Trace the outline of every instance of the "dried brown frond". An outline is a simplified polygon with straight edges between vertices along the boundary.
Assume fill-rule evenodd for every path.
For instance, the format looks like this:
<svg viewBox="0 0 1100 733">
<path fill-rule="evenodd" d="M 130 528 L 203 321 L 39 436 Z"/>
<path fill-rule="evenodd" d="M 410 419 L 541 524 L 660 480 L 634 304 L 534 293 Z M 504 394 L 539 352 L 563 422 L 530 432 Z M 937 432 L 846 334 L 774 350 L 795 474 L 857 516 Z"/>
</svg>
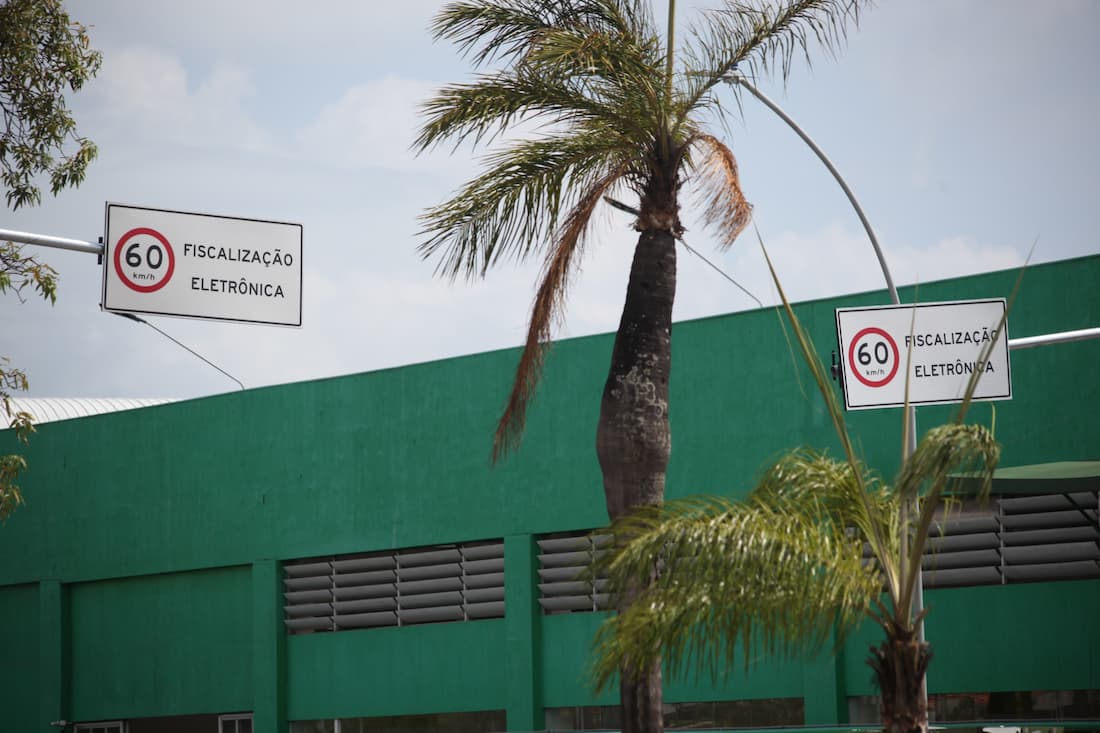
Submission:
<svg viewBox="0 0 1100 733">
<path fill-rule="evenodd" d="M 624 173 L 618 168 L 595 182 L 569 212 L 544 263 L 541 282 L 535 297 L 525 345 L 517 369 L 512 390 L 494 435 L 492 457 L 494 463 L 503 455 L 518 446 L 525 423 L 527 407 L 540 379 L 545 354 L 551 339 L 553 324 L 564 308 L 569 277 L 582 248 L 584 236 L 595 207 Z"/>
<path fill-rule="evenodd" d="M 729 248 L 751 219 L 752 206 L 745 197 L 741 188 L 737 163 L 731 150 L 717 138 L 709 134 L 699 133 L 692 138 L 692 145 L 700 149 L 701 159 L 695 167 L 697 186 L 702 199 L 702 208 L 704 224 L 715 227 L 719 236 L 720 247 Z"/>
</svg>

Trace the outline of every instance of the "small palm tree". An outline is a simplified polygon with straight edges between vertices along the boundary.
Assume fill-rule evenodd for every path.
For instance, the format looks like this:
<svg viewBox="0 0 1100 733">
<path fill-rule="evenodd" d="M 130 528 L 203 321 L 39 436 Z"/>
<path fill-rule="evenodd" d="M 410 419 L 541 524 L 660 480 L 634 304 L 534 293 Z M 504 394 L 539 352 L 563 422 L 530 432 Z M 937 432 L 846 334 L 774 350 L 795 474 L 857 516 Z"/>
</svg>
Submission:
<svg viewBox="0 0 1100 733">
<path fill-rule="evenodd" d="M 603 623 L 596 639 L 595 683 L 603 688 L 620 668 L 643 669 L 661 657 L 675 674 L 688 665 L 716 672 L 734 663 L 740 651 L 747 666 L 756 652 L 777 653 L 820 649 L 835 634 L 842 636 L 866 618 L 880 625 L 886 638 L 868 657 L 880 691 L 884 730 L 890 733 L 927 733 L 928 721 L 922 690 L 932 648 L 917 636 L 925 611 L 912 610 L 923 554 L 935 513 L 958 472 L 979 484 L 978 496 L 987 496 L 1000 451 L 989 429 L 963 423 L 978 376 L 973 376 L 954 422 L 930 430 L 905 460 L 893 485 L 885 482 L 858 458 L 844 422 L 843 412 L 821 364 L 784 295 L 788 318 L 830 413 L 845 456 L 840 461 L 812 449 L 796 449 L 778 460 L 742 502 L 718 497 L 692 498 L 638 510 L 612 524 L 616 544 L 604 565 L 612 592 L 631 592 L 636 603 Z M 639 578 L 647 581 L 639 593 Z"/>
<path fill-rule="evenodd" d="M 863 0 L 796 0 L 754 6 L 730 0 L 718 9 L 705 12 L 681 52 L 679 66 L 674 57 L 674 0 L 670 2 L 667 34 L 663 39 L 644 0 L 455 0 L 433 20 L 435 37 L 455 41 L 484 71 L 469 82 L 444 87 L 423 108 L 425 120 L 415 146 L 422 151 L 443 142 L 491 143 L 519 122 L 540 126 L 536 135 L 502 142 L 486 157 L 486 167 L 449 200 L 425 212 L 422 256 L 437 259 L 439 272 L 451 277 L 477 278 L 503 259 L 542 258 L 542 274 L 515 380 L 492 442 L 494 460 L 518 444 L 555 321 L 564 308 L 569 280 L 578 269 L 590 220 L 607 197 L 631 194 L 637 201 L 635 227 L 639 234 L 601 406 L 596 441 L 609 516 L 615 520 L 633 507 L 662 502 L 671 442 L 668 417 L 671 322 L 676 280 L 676 242 L 682 233 L 679 195 L 686 182 L 703 194 L 703 214 L 722 247 L 729 247 L 748 221 L 751 209 L 741 192 L 736 162 L 730 149 L 703 124 L 721 111 L 715 92 L 730 69 L 738 65 L 751 73 L 778 67 L 785 77 L 796 49 L 806 50 L 814 37 L 827 48 L 836 47 Z M 624 731 L 661 730 L 660 666 L 624 680 Z"/>
</svg>

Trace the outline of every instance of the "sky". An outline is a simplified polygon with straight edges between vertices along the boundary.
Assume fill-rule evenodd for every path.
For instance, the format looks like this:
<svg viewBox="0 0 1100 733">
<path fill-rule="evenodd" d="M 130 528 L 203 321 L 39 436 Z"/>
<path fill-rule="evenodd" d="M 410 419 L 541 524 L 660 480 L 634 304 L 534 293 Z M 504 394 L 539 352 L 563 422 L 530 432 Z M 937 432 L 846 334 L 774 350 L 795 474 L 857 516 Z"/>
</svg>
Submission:
<svg viewBox="0 0 1100 733">
<path fill-rule="evenodd" d="M 433 41 L 428 26 L 443 4 L 437 0 L 361 1 L 199 0 L 188 2 L 67 2 L 71 17 L 85 24 L 104 61 L 97 78 L 70 99 L 80 130 L 100 148 L 85 182 L 33 208 L 0 212 L 0 228 L 92 241 L 103 235 L 105 202 L 300 223 L 304 233 L 303 325 L 295 328 L 146 317 L 250 388 L 380 369 L 519 345 L 523 341 L 540 263 L 507 263 L 474 281 L 441 279 L 417 253 L 420 212 L 442 201 L 479 170 L 476 154 L 442 148 L 417 157 L 410 148 L 419 125 L 418 106 L 443 84 L 466 80 L 475 72 L 450 43 Z M 888 0 L 866 11 L 835 56 L 811 47 L 812 66 L 797 58 L 788 80 L 760 77 L 756 83 L 811 135 L 841 171 L 868 215 L 898 285 L 1020 266 L 1034 245 L 1033 263 L 1100 253 L 1100 149 L 1094 133 L 1100 114 L 1100 3 L 1084 0 Z M 99 310 L 102 271 L 94 255 L 33 248 L 61 274 L 58 303 L 0 297 L 0 352 L 29 374 L 30 396 L 190 398 L 240 389 L 236 383 L 146 326 Z M 866 235 L 837 183 L 795 134 L 755 99 L 724 90 L 726 118 L 714 128 L 735 153 L 757 226 L 790 297 L 801 300 L 884 288 L 884 281 Z M 774 305 L 777 297 L 752 230 L 726 252 L 717 251 L 686 197 L 684 201 L 685 240 L 754 295 L 750 298 L 692 254 L 680 250 L 675 321 Z M 629 216 L 609 209 L 598 216 L 557 337 L 614 331 L 621 309 L 635 236 Z M 713 4 L 679 2 L 679 37 Z"/>
</svg>

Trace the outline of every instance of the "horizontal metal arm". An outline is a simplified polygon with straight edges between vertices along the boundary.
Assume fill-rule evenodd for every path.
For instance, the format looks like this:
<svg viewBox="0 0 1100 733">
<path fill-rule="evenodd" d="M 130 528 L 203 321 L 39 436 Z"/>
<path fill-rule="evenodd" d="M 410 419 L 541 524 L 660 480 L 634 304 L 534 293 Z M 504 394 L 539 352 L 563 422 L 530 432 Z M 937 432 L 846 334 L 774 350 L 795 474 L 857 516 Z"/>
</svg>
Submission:
<svg viewBox="0 0 1100 733">
<path fill-rule="evenodd" d="M 1013 350 L 1024 349 L 1053 344 L 1081 341 L 1100 338 L 1100 327 L 1062 332 L 1012 339 L 1008 340 L 1008 349 Z"/>
<path fill-rule="evenodd" d="M 0 241 L 8 241 L 26 244 L 83 252 L 100 255 L 104 252 L 104 248 L 102 244 L 73 239 L 10 230 L 0 229 Z"/>
</svg>

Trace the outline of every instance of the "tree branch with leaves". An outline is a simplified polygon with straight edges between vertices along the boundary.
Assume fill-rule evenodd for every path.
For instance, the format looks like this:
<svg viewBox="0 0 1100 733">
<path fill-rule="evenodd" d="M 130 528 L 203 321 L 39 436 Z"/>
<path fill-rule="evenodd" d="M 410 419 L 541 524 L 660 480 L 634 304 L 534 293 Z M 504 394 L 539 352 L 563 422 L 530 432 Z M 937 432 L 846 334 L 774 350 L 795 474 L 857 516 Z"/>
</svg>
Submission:
<svg viewBox="0 0 1100 733">
<path fill-rule="evenodd" d="M 97 151 L 94 143 L 76 133 L 76 123 L 67 105 L 66 94 L 79 90 L 100 68 L 101 55 L 91 49 L 85 26 L 72 22 L 59 0 L 8 0 L 0 4 L 0 186 L 4 189 L 6 206 L 13 210 L 41 202 L 40 178 L 47 177 L 52 195 L 81 183 Z M 23 303 L 28 295 L 38 295 L 53 304 L 57 296 L 57 271 L 11 242 L 0 242 L 0 294 L 12 294 Z M 12 393 L 29 389 L 25 372 L 11 366 L 8 358 L 0 357 L 0 415 L 6 425 L 14 430 L 19 441 L 25 444 L 34 430 L 31 414 L 12 409 Z M 27 462 L 21 455 L 0 455 L 0 519 L 6 518 L 23 500 L 17 481 Z"/>
</svg>

